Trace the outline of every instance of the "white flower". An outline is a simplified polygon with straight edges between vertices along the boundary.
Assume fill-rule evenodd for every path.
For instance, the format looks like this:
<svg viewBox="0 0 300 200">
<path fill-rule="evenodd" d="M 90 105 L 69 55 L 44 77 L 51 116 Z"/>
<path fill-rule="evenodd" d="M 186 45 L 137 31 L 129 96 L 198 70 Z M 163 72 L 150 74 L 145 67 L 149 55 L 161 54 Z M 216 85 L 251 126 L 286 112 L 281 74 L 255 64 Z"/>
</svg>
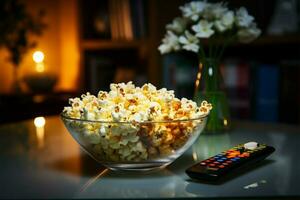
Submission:
<svg viewBox="0 0 300 200">
<path fill-rule="evenodd" d="M 236 11 L 236 22 L 237 26 L 241 27 L 246 28 L 250 26 L 254 19 L 254 17 L 248 14 L 248 10 L 247 12 L 246 8 L 242 7 L 240 8 Z"/>
<path fill-rule="evenodd" d="M 209 4 L 208 2 L 207 6 L 203 12 L 202 17 L 203 15 L 203 18 L 209 21 L 219 20 L 224 14 L 224 13 L 228 11 L 228 8 L 223 4 L 225 3 L 219 3 Z"/>
<path fill-rule="evenodd" d="M 185 35 L 179 37 L 179 42 L 184 45 L 183 46 L 182 48 L 188 51 L 198 52 L 199 48 L 198 41 L 199 43 L 199 39 L 193 35 L 188 31 L 185 31 Z"/>
<path fill-rule="evenodd" d="M 225 13 L 229 10 L 228 9 L 224 4 L 223 2 L 219 3 L 212 4 L 212 9 L 213 7 L 212 11 L 215 18 L 217 19 L 221 18 L 224 14 Z"/>
<path fill-rule="evenodd" d="M 203 12 L 207 5 L 207 3 L 206 2 L 198 1 L 194 1 L 189 3 L 188 3 L 183 6 L 180 7 L 180 9 L 182 12 L 183 16 L 192 19 L 193 21 L 197 21 L 199 19 L 199 15 Z"/>
<path fill-rule="evenodd" d="M 231 11 L 229 11 L 225 13 L 221 18 L 221 19 L 214 22 L 214 25 L 219 32 L 223 32 L 231 28 L 232 28 L 232 27 L 234 20 L 234 13 Z"/>
<path fill-rule="evenodd" d="M 220 20 L 218 20 L 214 22 L 214 27 L 218 30 L 216 31 L 223 32 L 228 28 L 225 26 L 224 25 Z"/>
<path fill-rule="evenodd" d="M 162 40 L 163 44 L 160 45 L 159 48 L 158 48 L 162 55 L 163 54 L 168 53 L 174 50 L 175 51 L 181 50 L 180 49 L 180 44 L 179 46 L 178 36 L 176 35 L 171 31 L 167 31 L 167 34 L 166 34 L 164 39 Z"/>
<path fill-rule="evenodd" d="M 233 25 L 234 21 L 234 15 L 233 11 L 229 11 L 227 12 L 222 16 L 221 20 L 223 24 L 227 27 L 231 27 Z"/>
<path fill-rule="evenodd" d="M 192 30 L 195 31 L 197 37 L 202 38 L 208 38 L 212 35 L 214 34 L 214 30 L 212 29 L 213 23 L 211 23 L 205 20 L 199 20 L 201 21 L 197 24 L 193 26 L 192 25 Z"/>
<path fill-rule="evenodd" d="M 166 30 L 167 29 L 174 32 L 179 34 L 183 33 L 186 28 L 187 22 L 188 21 L 184 18 L 176 17 L 178 18 L 175 18 L 171 24 L 167 24 L 166 26 Z"/>
<path fill-rule="evenodd" d="M 240 42 L 244 43 L 248 43 L 252 41 L 258 37 L 261 33 L 261 30 L 257 28 L 255 23 L 252 23 L 248 28 L 244 28 L 238 31 L 237 35 Z"/>
</svg>

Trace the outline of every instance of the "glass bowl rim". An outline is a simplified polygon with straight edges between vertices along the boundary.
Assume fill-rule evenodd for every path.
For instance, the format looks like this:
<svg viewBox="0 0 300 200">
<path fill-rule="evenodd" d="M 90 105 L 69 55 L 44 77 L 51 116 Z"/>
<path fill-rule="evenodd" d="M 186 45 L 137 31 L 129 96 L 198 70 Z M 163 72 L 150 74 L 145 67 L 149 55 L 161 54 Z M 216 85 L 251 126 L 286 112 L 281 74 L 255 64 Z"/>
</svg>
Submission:
<svg viewBox="0 0 300 200">
<path fill-rule="evenodd" d="M 118 121 L 120 122 L 112 121 L 106 121 L 92 120 L 82 119 L 74 118 L 67 116 L 62 112 L 61 111 L 60 117 L 64 119 L 77 121 L 82 122 L 100 123 L 115 124 L 134 124 L 132 123 L 141 124 L 158 123 L 172 123 L 189 122 L 204 119 L 209 115 L 209 112 L 205 114 L 204 114 L 197 118 L 183 119 L 170 120 L 154 121 L 145 121 L 141 122 L 127 121 Z"/>
</svg>

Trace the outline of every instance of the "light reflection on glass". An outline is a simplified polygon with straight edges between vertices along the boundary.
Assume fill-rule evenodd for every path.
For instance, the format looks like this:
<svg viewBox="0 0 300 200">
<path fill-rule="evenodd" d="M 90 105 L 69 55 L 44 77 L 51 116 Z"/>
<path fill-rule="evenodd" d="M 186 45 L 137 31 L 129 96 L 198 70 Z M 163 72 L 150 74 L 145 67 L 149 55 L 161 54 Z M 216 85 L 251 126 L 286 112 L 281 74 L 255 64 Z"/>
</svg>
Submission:
<svg viewBox="0 0 300 200">
<path fill-rule="evenodd" d="M 200 85 L 201 73 L 203 65 L 200 63 L 198 67 L 199 67 L 196 79 L 195 84 L 195 89 L 194 93 L 196 93 L 198 91 L 199 83 Z"/>
<path fill-rule="evenodd" d="M 226 125 L 227 127 L 228 123 L 227 119 L 224 119 L 223 121 L 225 127 Z"/>
<path fill-rule="evenodd" d="M 210 76 L 214 75 L 213 74 L 213 69 L 210 67 L 208 70 L 209 77 Z"/>
<path fill-rule="evenodd" d="M 198 159 L 197 151 L 196 153 L 193 148 L 193 151 L 192 156 L 194 161 L 197 161 Z"/>
<path fill-rule="evenodd" d="M 44 145 L 44 128 L 46 121 L 44 117 L 36 117 L 34 120 L 34 124 L 36 128 L 36 133 L 38 144 L 38 148 L 42 148 Z"/>
</svg>

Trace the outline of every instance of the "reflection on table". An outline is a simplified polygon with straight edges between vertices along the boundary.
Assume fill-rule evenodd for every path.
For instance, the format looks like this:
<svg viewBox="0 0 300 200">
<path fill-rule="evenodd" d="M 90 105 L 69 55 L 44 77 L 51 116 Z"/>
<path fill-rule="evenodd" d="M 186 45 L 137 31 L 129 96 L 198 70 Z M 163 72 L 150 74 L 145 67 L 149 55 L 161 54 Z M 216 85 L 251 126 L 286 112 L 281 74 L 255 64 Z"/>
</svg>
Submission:
<svg viewBox="0 0 300 200">
<path fill-rule="evenodd" d="M 153 198 L 198 197 L 253 197 L 284 196 L 299 196 L 300 192 L 297 186 L 299 174 L 300 163 L 297 159 L 297 147 L 300 140 L 299 127 L 279 125 L 267 125 L 252 123 L 237 123 L 235 127 L 231 132 L 220 134 L 202 134 L 191 148 L 171 165 L 160 171 L 139 173 L 110 171 L 93 160 L 82 151 L 63 125 L 59 117 L 50 117 L 46 118 L 38 118 L 18 123 L 0 125 L 0 156 L 1 190 L 0 197 L 13 198 L 74 198 L 144 198 L 149 197 Z M 250 170 L 232 178 L 220 185 L 206 184 L 191 180 L 185 173 L 185 169 L 194 163 L 216 154 L 242 142 L 255 141 L 275 146 L 276 150 L 269 158 Z"/>
</svg>

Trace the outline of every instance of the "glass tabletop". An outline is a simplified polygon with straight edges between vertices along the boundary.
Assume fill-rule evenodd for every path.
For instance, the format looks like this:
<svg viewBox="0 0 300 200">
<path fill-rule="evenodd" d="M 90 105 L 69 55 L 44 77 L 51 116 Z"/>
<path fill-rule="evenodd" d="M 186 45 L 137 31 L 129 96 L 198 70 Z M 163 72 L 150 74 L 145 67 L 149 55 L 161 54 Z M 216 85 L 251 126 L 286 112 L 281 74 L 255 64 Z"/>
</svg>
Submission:
<svg viewBox="0 0 300 200">
<path fill-rule="evenodd" d="M 236 123 L 231 132 L 219 134 L 202 134 L 190 149 L 167 168 L 154 172 L 133 172 L 111 171 L 97 163 L 83 152 L 65 128 L 59 117 L 47 117 L 45 126 L 35 125 L 33 120 L 16 123 L 0 125 L 0 176 L 0 198 L 107 198 L 197 198 L 260 197 L 300 197 L 300 191 L 298 186 L 300 163 L 298 159 L 298 147 L 300 139 L 300 128 L 295 126 L 275 125 L 267 125 L 250 122 L 242 122 Z M 238 144 L 251 141 L 255 141 L 276 147 L 276 151 L 264 161 L 220 184 L 208 184 L 191 180 L 185 173 L 185 169 L 193 164 Z"/>
</svg>

